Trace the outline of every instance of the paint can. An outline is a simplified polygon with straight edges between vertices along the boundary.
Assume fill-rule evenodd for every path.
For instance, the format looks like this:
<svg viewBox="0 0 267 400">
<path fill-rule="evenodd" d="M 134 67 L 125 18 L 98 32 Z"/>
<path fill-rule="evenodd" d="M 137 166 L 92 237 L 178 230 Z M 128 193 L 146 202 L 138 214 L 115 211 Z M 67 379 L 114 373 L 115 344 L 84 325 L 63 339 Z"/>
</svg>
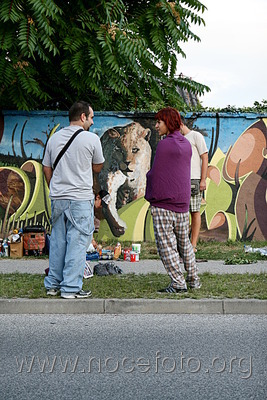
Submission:
<svg viewBox="0 0 267 400">
<path fill-rule="evenodd" d="M 130 254 L 130 261 L 133 262 L 138 262 L 139 260 L 139 253 L 135 252 L 136 251 L 131 251 Z"/>
<path fill-rule="evenodd" d="M 132 246 L 132 251 L 137 252 L 139 255 L 141 251 L 141 244 L 137 244 L 133 243 Z"/>
</svg>

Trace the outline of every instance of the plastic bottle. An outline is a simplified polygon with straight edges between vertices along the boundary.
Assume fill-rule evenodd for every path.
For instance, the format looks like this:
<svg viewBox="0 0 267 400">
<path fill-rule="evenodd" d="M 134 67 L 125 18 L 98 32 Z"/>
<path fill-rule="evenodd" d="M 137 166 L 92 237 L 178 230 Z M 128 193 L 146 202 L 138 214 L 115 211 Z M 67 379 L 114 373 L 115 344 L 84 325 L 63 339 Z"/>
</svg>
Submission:
<svg viewBox="0 0 267 400">
<path fill-rule="evenodd" d="M 114 259 L 117 260 L 121 254 L 122 252 L 121 245 L 118 241 L 114 249 Z"/>
<path fill-rule="evenodd" d="M 244 248 L 245 252 L 258 253 L 260 253 L 262 255 L 267 255 L 267 247 L 259 248 L 252 248 L 251 246 L 245 245 Z"/>
<path fill-rule="evenodd" d="M 97 248 L 97 250 L 99 254 L 99 258 L 103 257 L 102 256 L 102 245 L 98 245 Z"/>
<path fill-rule="evenodd" d="M 248 245 L 244 245 L 244 250 L 246 253 L 249 252 L 253 252 L 253 251 L 252 247 Z"/>
<path fill-rule="evenodd" d="M 4 240 L 3 245 L 3 253 L 4 257 L 8 257 L 9 255 L 9 248 L 8 244 L 6 240 Z"/>
</svg>

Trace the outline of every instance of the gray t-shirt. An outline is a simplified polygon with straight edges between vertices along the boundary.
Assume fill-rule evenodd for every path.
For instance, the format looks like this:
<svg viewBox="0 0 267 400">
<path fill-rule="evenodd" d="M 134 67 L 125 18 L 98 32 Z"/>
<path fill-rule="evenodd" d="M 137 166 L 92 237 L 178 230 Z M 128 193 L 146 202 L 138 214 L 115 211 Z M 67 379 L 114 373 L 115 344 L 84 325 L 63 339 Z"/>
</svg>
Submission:
<svg viewBox="0 0 267 400">
<path fill-rule="evenodd" d="M 93 189 L 93 179 L 92 164 L 102 164 L 105 160 L 103 156 L 101 143 L 99 137 L 95 134 L 88 131 L 83 131 L 78 134 L 58 163 L 55 169 L 49 186 L 51 199 L 84 200 L 91 200 L 94 198 Z M 71 125 L 55 133 L 48 141 L 43 161 L 44 166 L 52 167 L 58 154 L 73 134 L 82 127 Z"/>
</svg>

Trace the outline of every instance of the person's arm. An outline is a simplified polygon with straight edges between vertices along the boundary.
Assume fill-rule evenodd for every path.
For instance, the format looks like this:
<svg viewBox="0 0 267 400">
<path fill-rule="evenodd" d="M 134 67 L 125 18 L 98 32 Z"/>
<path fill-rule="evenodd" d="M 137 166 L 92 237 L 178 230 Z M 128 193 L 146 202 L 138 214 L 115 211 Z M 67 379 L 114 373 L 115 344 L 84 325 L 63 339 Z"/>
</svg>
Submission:
<svg viewBox="0 0 267 400">
<path fill-rule="evenodd" d="M 200 157 L 202 161 L 201 174 L 200 187 L 200 191 L 202 191 L 206 190 L 206 180 L 207 176 L 208 162 L 208 153 L 203 153 Z"/>
<path fill-rule="evenodd" d="M 92 168 L 93 172 L 98 173 L 102 170 L 104 163 L 100 163 L 102 164 L 92 164 Z"/>
<path fill-rule="evenodd" d="M 45 176 L 46 181 L 49 188 L 50 183 L 53 173 L 53 171 L 51 167 L 45 166 L 43 164 L 43 172 Z"/>
</svg>

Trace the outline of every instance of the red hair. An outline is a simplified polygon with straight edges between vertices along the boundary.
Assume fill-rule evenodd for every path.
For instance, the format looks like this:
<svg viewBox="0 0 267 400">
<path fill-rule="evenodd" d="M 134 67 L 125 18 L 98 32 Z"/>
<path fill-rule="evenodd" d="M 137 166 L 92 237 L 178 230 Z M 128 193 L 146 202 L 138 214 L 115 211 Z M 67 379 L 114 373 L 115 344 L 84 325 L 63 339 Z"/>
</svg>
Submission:
<svg viewBox="0 0 267 400">
<path fill-rule="evenodd" d="M 182 122 L 181 119 L 180 113 L 174 108 L 170 107 L 166 107 L 157 112 L 156 116 L 155 114 L 155 119 L 164 121 L 170 133 L 174 132 L 175 130 L 179 130 Z"/>
</svg>

